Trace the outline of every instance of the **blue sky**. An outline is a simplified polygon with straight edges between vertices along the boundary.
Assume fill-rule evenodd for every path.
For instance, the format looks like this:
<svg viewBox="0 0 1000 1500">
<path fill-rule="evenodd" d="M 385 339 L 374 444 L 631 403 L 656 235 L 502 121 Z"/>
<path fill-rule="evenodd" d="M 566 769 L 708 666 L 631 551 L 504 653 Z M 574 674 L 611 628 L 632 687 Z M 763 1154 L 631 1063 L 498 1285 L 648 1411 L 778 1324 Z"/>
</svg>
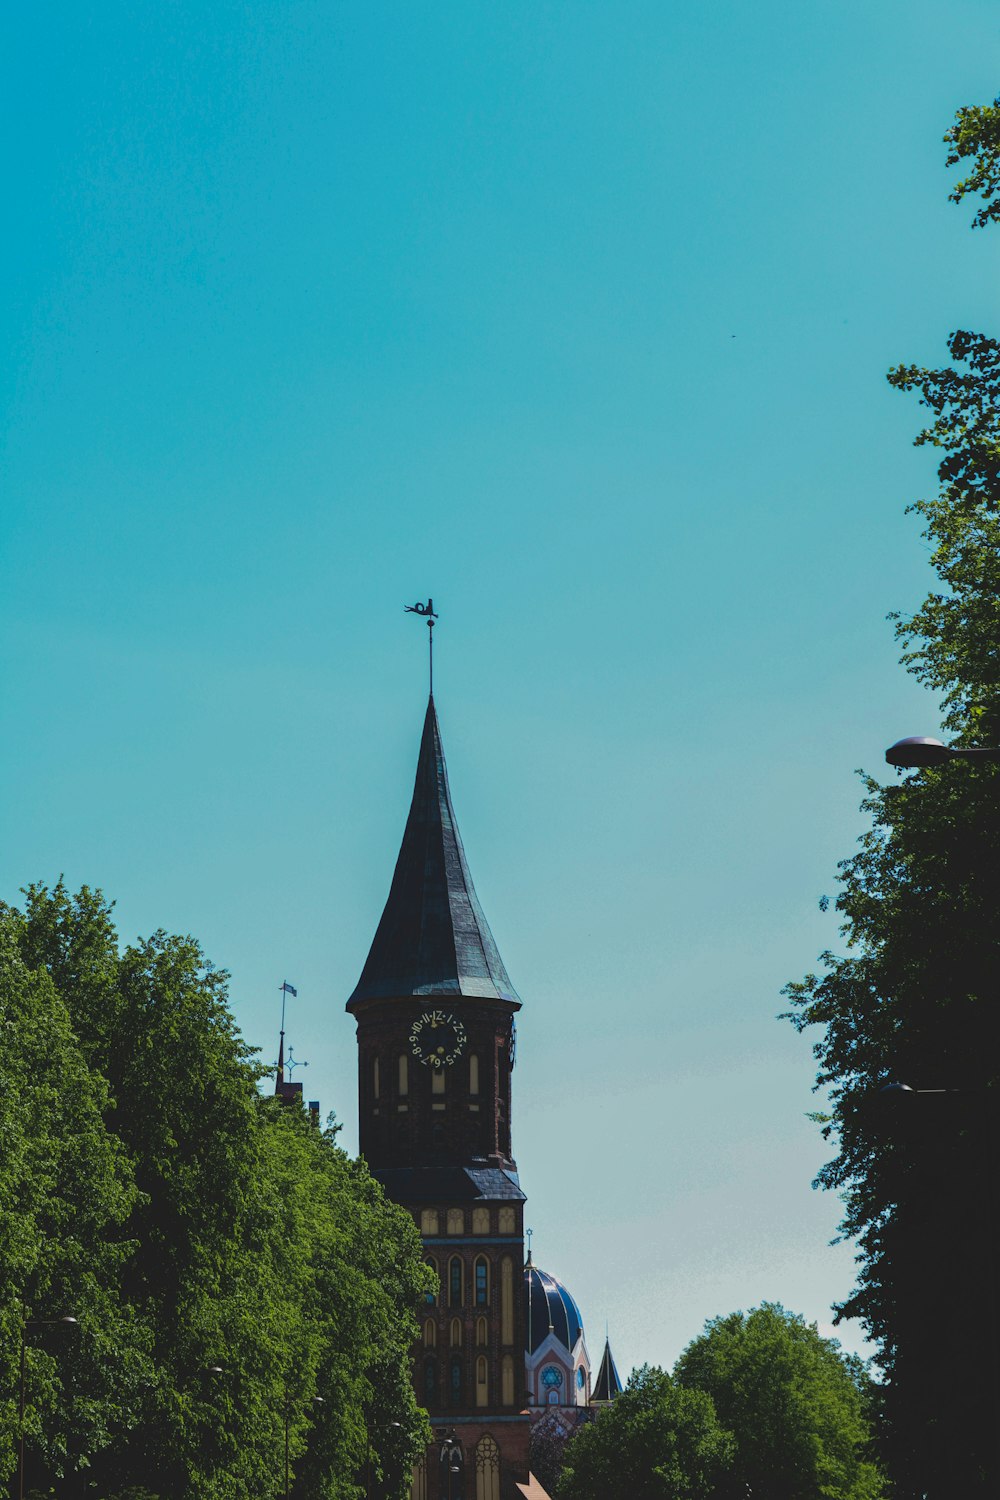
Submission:
<svg viewBox="0 0 1000 1500">
<path fill-rule="evenodd" d="M 0 617 L 4 643 L 0 897 L 37 878 L 96 884 L 117 900 L 122 936 L 190 930 L 233 976 L 233 1006 L 248 1037 L 273 1057 L 282 978 L 299 986 L 288 1027 L 307 1082 L 356 1143 L 353 1027 L 343 1011 L 381 912 L 408 804 L 425 696 L 424 630 L 401 607 L 431 593 L 440 611 L 436 692 L 460 825 L 481 898 L 523 1004 L 513 1126 L 537 1259 L 579 1298 L 594 1352 L 607 1319 L 620 1363 L 671 1362 L 708 1317 L 773 1298 L 823 1324 L 852 1281 L 851 1248 L 831 1246 L 839 1205 L 809 1188 L 826 1148 L 804 1116 L 814 1105 L 809 1043 L 775 1021 L 782 986 L 838 941 L 835 917 L 816 908 L 860 830 L 856 766 L 879 772 L 886 742 L 937 727 L 936 709 L 898 667 L 887 611 L 912 608 L 930 584 L 927 553 L 904 506 L 933 485 L 932 459 L 909 445 L 920 414 L 883 382 L 893 362 L 941 359 L 950 329 L 995 325 L 996 248 L 948 201 L 941 138 L 957 107 L 997 93 L 1000 18 L 993 3 L 558 3 L 75 3 L 9 10 L 3 22 L 3 448 Z"/>
</svg>

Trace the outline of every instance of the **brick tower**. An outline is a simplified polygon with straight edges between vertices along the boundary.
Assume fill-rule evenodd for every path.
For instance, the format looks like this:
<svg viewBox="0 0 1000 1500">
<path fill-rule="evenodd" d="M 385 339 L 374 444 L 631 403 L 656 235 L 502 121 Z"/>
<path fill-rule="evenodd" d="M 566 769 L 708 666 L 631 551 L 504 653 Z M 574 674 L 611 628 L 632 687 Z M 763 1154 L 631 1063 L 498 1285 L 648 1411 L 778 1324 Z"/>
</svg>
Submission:
<svg viewBox="0 0 1000 1500">
<path fill-rule="evenodd" d="M 511 1144 L 511 1076 L 514 1060 L 514 1014 L 520 1007 L 475 892 L 454 814 L 433 695 L 426 712 L 411 806 L 386 904 L 362 974 L 346 1008 L 356 1018 L 359 1059 L 360 1151 L 389 1196 L 412 1212 L 438 1280 L 437 1296 L 425 1309 L 421 1342 L 413 1354 L 417 1399 L 428 1409 L 437 1440 L 414 1472 L 412 1500 L 521 1500 L 516 1485 L 528 1481 L 529 1419 L 525 1409 L 523 1204 Z M 442 1462 L 444 1436 L 455 1438 Z"/>
</svg>

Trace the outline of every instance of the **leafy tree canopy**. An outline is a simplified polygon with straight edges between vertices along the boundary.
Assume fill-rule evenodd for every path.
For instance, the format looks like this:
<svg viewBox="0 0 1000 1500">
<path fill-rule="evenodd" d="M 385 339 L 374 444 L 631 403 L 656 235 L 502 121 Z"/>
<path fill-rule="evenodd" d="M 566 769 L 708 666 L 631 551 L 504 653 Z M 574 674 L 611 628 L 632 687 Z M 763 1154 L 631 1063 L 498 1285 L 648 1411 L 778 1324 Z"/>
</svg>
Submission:
<svg viewBox="0 0 1000 1500">
<path fill-rule="evenodd" d="M 718 1424 L 711 1398 L 701 1391 L 682 1387 L 661 1369 L 645 1366 L 633 1374 L 621 1395 L 573 1438 L 565 1451 L 565 1466 L 557 1490 L 558 1500 L 710 1500 L 733 1455 L 733 1440 Z"/>
<path fill-rule="evenodd" d="M 885 1493 L 882 1477 L 867 1455 L 871 1432 L 867 1421 L 868 1379 L 860 1362 L 842 1354 L 836 1342 L 822 1338 L 813 1325 L 775 1305 L 765 1304 L 747 1314 L 739 1312 L 712 1320 L 683 1353 L 673 1373 L 682 1388 L 710 1395 L 720 1423 L 735 1438 L 735 1452 L 726 1487 L 726 1493 L 764 1495 L 770 1500 L 874 1500 Z"/>
<path fill-rule="evenodd" d="M 5 1082 L 0 1111 L 0 1217 L 0 1285 L 9 1325 L 0 1359 L 17 1358 L 21 1301 L 36 1315 L 67 1306 L 80 1318 L 78 1336 L 54 1352 L 54 1330 L 44 1330 L 30 1363 L 29 1471 L 44 1494 L 109 1499 L 143 1493 L 159 1500 L 229 1500 L 281 1490 L 286 1421 L 295 1495 L 302 1500 L 356 1500 L 367 1458 L 384 1497 L 405 1494 L 410 1458 L 429 1436 L 409 1378 L 409 1352 L 426 1277 L 414 1224 L 336 1144 L 334 1128 L 319 1132 L 302 1113 L 259 1093 L 261 1069 L 239 1034 L 227 1004 L 227 976 L 207 962 L 194 940 L 159 933 L 120 952 L 109 905 L 93 890 L 71 896 L 61 884 L 29 888 L 23 913 L 2 912 L 0 1063 Z M 16 1429 L 16 1405 L 0 1408 L 0 1462 L 10 1472 Z"/>
<path fill-rule="evenodd" d="M 887 1380 L 884 1394 L 885 1452 L 902 1493 L 995 1495 L 999 1481 L 993 1431 L 998 1400 L 995 1240 L 995 1156 L 1000 1018 L 996 1002 L 1000 933 L 996 919 L 996 872 L 1000 864 L 1000 769 L 995 762 L 955 761 L 922 769 L 891 786 L 867 776 L 864 807 L 872 822 L 855 855 L 840 866 L 843 952 L 822 954 L 823 971 L 789 987 L 796 1027 L 817 1027 L 818 1086 L 828 1092 L 833 1110 L 824 1128 L 838 1151 L 818 1179 L 845 1196 L 844 1232 L 858 1244 L 858 1284 L 840 1313 L 860 1318 L 878 1345 Z M 923 520 L 938 583 L 912 615 L 894 617 L 906 667 L 940 697 L 946 730 L 963 747 L 997 746 L 1000 735 L 1000 343 L 981 333 L 958 331 L 947 341 L 952 364 L 936 369 L 901 364 L 888 377 L 895 389 L 916 393 L 931 417 L 915 441 L 938 453 L 938 492 L 912 506 Z M 960 110 L 947 138 L 950 164 L 969 164 L 951 198 L 979 195 L 978 227 L 1000 219 L 1000 107 L 999 103 Z M 879 1095 L 879 1087 L 898 1082 L 932 1093 Z"/>
</svg>

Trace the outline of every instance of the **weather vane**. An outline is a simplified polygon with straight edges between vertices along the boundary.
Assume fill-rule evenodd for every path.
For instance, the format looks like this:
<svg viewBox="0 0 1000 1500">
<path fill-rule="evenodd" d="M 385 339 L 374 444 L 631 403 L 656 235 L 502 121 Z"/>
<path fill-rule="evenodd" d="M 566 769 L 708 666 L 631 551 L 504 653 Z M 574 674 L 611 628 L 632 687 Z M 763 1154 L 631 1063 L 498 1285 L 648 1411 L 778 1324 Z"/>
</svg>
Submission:
<svg viewBox="0 0 1000 1500">
<path fill-rule="evenodd" d="M 433 696 L 433 630 L 435 621 L 438 617 L 433 608 L 433 601 L 430 597 L 425 605 L 419 602 L 411 606 L 404 606 L 404 611 L 415 614 L 426 620 L 429 631 L 429 669 L 430 695 Z"/>
</svg>

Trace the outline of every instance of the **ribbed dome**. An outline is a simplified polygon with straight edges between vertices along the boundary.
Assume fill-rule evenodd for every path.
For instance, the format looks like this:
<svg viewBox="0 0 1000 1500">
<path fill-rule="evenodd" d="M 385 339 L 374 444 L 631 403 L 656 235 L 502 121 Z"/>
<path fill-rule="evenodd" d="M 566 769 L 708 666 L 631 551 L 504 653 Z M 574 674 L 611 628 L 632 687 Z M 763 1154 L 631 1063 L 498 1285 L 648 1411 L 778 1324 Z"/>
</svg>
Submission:
<svg viewBox="0 0 1000 1500">
<path fill-rule="evenodd" d="M 583 1331 L 582 1319 L 574 1298 L 560 1282 L 528 1261 L 524 1273 L 526 1304 L 526 1350 L 532 1355 L 552 1332 L 571 1353 Z"/>
</svg>

